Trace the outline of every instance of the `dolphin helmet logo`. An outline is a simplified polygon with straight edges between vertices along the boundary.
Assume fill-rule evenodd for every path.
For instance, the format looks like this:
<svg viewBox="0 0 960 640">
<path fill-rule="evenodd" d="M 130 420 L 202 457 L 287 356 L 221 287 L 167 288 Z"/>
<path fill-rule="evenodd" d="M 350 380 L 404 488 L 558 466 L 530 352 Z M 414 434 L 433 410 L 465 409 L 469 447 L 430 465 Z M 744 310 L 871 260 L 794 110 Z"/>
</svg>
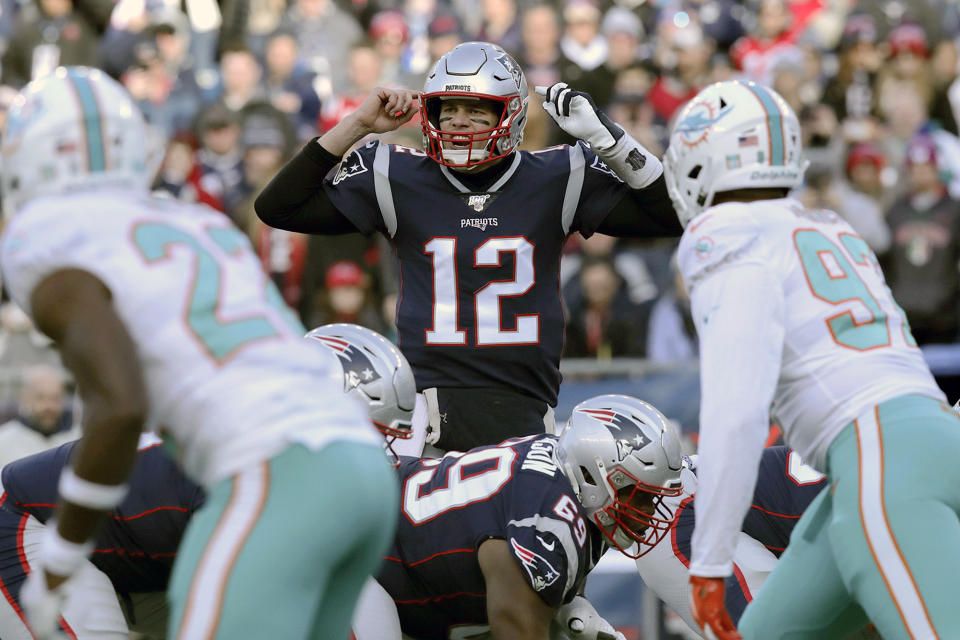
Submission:
<svg viewBox="0 0 960 640">
<path fill-rule="evenodd" d="M 706 140 L 712 127 L 732 110 L 732 105 L 728 105 L 721 98 L 718 112 L 709 101 L 704 100 L 691 105 L 683 119 L 677 125 L 675 132 L 680 134 L 681 141 L 688 147 L 695 147 Z"/>
</svg>

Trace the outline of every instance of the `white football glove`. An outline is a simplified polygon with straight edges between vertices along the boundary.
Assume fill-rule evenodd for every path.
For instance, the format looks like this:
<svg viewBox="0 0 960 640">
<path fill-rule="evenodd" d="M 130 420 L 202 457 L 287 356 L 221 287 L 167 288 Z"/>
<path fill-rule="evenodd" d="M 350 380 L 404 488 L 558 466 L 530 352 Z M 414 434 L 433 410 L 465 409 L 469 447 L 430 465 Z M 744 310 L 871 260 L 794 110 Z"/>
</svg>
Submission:
<svg viewBox="0 0 960 640">
<path fill-rule="evenodd" d="M 58 622 L 70 588 L 72 581 L 68 580 L 52 590 L 48 588 L 45 573 L 41 568 L 37 567 L 29 573 L 19 596 L 20 603 L 35 637 L 39 640 L 67 640 L 67 635 L 58 629 Z"/>
<path fill-rule="evenodd" d="M 543 108 L 567 134 L 589 143 L 594 152 L 611 149 L 624 134 L 624 130 L 606 116 L 602 111 L 598 109 L 589 94 L 573 90 L 565 83 L 560 82 L 547 87 L 535 86 L 536 93 L 545 97 Z"/>
<path fill-rule="evenodd" d="M 576 596 L 570 603 L 560 607 L 555 615 L 551 625 L 551 640 L 626 640 L 625 636 L 619 632 L 603 618 L 598 613 L 590 602 L 582 596 Z"/>
<path fill-rule="evenodd" d="M 564 83 L 557 83 L 548 87 L 536 86 L 536 92 L 545 97 L 543 107 L 565 132 L 588 143 L 592 149 L 614 173 L 632 189 L 644 189 L 662 175 L 662 163 L 637 141 L 597 108 L 589 94 L 572 90 Z"/>
</svg>

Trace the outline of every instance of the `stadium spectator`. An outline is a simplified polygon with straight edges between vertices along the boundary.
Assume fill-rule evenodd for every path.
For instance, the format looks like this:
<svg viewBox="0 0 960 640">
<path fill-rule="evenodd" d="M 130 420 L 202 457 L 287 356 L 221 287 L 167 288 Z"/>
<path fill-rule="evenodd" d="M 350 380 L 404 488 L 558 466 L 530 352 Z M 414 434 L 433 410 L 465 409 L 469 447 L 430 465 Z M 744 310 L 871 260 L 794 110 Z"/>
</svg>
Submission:
<svg viewBox="0 0 960 640">
<path fill-rule="evenodd" d="M 606 360 L 616 355 L 620 357 L 641 357 L 645 355 L 645 347 L 649 306 L 639 307 L 631 303 L 623 282 L 609 256 L 592 256 L 583 260 L 577 281 L 580 290 L 575 298 L 578 302 L 570 307 L 567 315 L 566 338 L 564 345 L 564 357 L 582 357 Z"/>
<path fill-rule="evenodd" d="M 777 64 L 785 60 L 802 63 L 802 55 L 797 45 L 797 41 L 806 24 L 806 6 L 819 4 L 818 0 L 789 3 L 785 0 L 760 0 L 757 10 L 755 26 L 749 33 L 736 41 L 730 49 L 730 57 L 737 69 L 741 70 L 746 78 L 767 85 L 772 83 L 774 70 Z M 799 12 L 804 11 L 802 15 L 793 14 L 794 10 Z"/>
<path fill-rule="evenodd" d="M 222 53 L 220 59 L 220 94 L 217 101 L 232 111 L 238 113 L 246 106 L 255 102 L 268 100 L 265 89 L 261 81 L 264 72 L 261 64 L 246 45 L 241 43 L 236 43 L 227 46 Z"/>
<path fill-rule="evenodd" d="M 353 45 L 362 39 L 363 31 L 353 16 L 343 10 L 332 0 L 292 0 L 281 26 L 295 34 L 300 45 L 301 54 L 307 63 L 307 67 L 319 76 L 318 92 L 322 102 L 347 84 L 346 70 L 348 53 Z"/>
<path fill-rule="evenodd" d="M 892 234 L 892 245 L 884 260 L 884 271 L 895 298 L 905 311 L 917 342 L 921 344 L 951 342 L 956 341 L 960 324 L 960 310 L 957 305 L 960 282 L 957 266 L 960 261 L 960 203 L 950 197 L 938 174 L 936 145 L 929 136 L 920 134 L 911 140 L 907 149 L 906 164 L 908 193 L 896 202 L 886 215 Z"/>
<path fill-rule="evenodd" d="M 227 193 L 235 188 L 242 181 L 242 150 L 239 139 L 241 131 L 239 115 L 221 102 L 217 102 L 208 107 L 199 115 L 197 126 L 199 145 L 195 160 L 198 173 L 195 179 L 199 190 L 209 195 L 208 204 L 221 211 L 225 210 L 224 199 Z"/>
<path fill-rule="evenodd" d="M 535 5 L 524 12 L 521 21 L 521 30 L 522 44 L 517 58 L 527 76 L 528 84 L 532 86 L 549 86 L 561 80 L 560 68 L 562 55 L 559 44 L 561 35 L 561 18 L 556 8 L 552 4 L 545 3 Z"/>
<path fill-rule="evenodd" d="M 381 60 L 381 75 L 378 84 L 387 86 L 396 84 L 405 72 L 406 53 L 409 40 L 409 30 L 402 12 L 395 10 L 385 10 L 375 14 L 371 20 L 368 32 L 368 36 Z"/>
<path fill-rule="evenodd" d="M 846 177 L 853 189 L 867 196 L 880 207 L 880 211 L 886 211 L 891 203 L 890 194 L 885 183 L 886 176 L 888 176 L 886 159 L 879 146 L 871 142 L 861 142 L 851 146 L 847 155 L 845 166 Z"/>
<path fill-rule="evenodd" d="M 73 426 L 73 414 L 68 400 L 66 379 L 62 369 L 51 365 L 38 364 L 27 367 L 23 372 L 16 417 L 0 425 L 0 468 L 12 461 L 64 443 L 79 437 L 79 429 Z"/>
<path fill-rule="evenodd" d="M 663 363 L 687 361 L 697 358 L 698 352 L 698 345 L 696 328 L 692 316 L 689 296 L 674 255 L 670 263 L 673 282 L 656 301 L 651 311 L 646 342 L 646 356 L 650 361 Z"/>
<path fill-rule="evenodd" d="M 692 24 L 679 28 L 666 21 L 660 25 L 656 62 L 662 71 L 648 92 L 648 97 L 657 117 L 658 124 L 665 126 L 670 120 L 676 110 L 694 96 L 701 87 L 708 83 L 708 76 L 712 50 L 712 44 L 704 39 L 703 33 L 698 25 Z"/>
<path fill-rule="evenodd" d="M 480 29 L 472 36 L 474 40 L 491 42 L 499 45 L 512 55 L 516 55 L 522 48 L 521 23 L 516 0 L 481 0 L 483 20 Z"/>
<path fill-rule="evenodd" d="M 2 78 L 4 83 L 19 88 L 36 76 L 44 74 L 62 65 L 80 65 L 97 66 L 100 60 L 99 41 L 105 22 L 101 25 L 75 6 L 73 0 L 40 0 L 25 5 L 19 14 L 15 31 L 2 58 Z"/>
<path fill-rule="evenodd" d="M 357 263 L 344 260 L 333 263 L 328 269 L 324 278 L 325 294 L 316 315 L 324 324 L 333 323 L 356 323 L 379 332 L 386 325 L 377 306 L 373 304 L 369 294 L 370 290 L 369 277 Z"/>
<path fill-rule="evenodd" d="M 348 81 L 342 91 L 328 101 L 324 102 L 320 112 L 319 129 L 321 133 L 328 131 L 361 104 L 368 94 L 377 86 L 382 74 L 383 62 L 371 44 L 365 42 L 356 45 L 351 48 L 347 61 L 347 73 Z"/>
<path fill-rule="evenodd" d="M 848 121 L 852 123 L 862 123 L 872 117 L 876 118 L 880 115 L 874 95 L 874 86 L 877 74 L 882 63 L 882 55 L 876 42 L 877 30 L 874 20 L 867 14 L 852 14 L 846 22 L 839 46 L 839 65 L 836 74 L 827 80 L 822 93 L 822 102 L 830 106 L 840 121 Z M 868 132 L 857 132 L 852 130 L 846 133 L 848 140 L 863 141 L 868 137 Z M 860 129 L 867 125 L 861 124 Z"/>
<path fill-rule="evenodd" d="M 564 59 L 561 64 L 561 81 L 590 94 L 598 107 L 603 108 L 608 105 L 613 92 L 614 74 L 605 66 L 609 53 L 609 44 L 600 30 L 601 11 L 593 0 L 572 0 L 563 8 L 564 29 L 560 42 L 560 46 Z"/>
<path fill-rule="evenodd" d="M 320 100 L 313 86 L 315 75 L 306 68 L 300 56 L 298 42 L 290 31 L 279 30 L 268 36 L 265 46 L 265 70 L 263 81 L 269 102 L 276 108 L 286 114 L 296 129 L 298 138 L 304 141 L 315 135 L 320 108 Z"/>
</svg>

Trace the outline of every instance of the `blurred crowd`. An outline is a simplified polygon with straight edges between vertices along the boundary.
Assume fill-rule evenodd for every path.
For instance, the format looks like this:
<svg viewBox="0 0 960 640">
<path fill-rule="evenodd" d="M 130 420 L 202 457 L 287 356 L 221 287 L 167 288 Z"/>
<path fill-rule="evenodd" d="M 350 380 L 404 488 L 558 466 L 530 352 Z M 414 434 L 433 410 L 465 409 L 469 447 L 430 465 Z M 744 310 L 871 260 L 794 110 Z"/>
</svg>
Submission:
<svg viewBox="0 0 960 640">
<path fill-rule="evenodd" d="M 656 155 L 665 151 L 672 115 L 705 84 L 739 76 L 772 85 L 798 112 L 810 166 L 805 185 L 792 194 L 808 206 L 835 209 L 865 238 L 883 263 L 888 282 L 921 344 L 957 342 L 960 325 L 960 140 L 957 136 L 960 117 L 960 2 L 951 0 L 553 0 L 61 0 L 0 0 L 0 119 L 18 89 L 31 78 L 61 64 L 96 65 L 123 82 L 167 146 L 154 188 L 180 200 L 205 203 L 223 212 L 249 234 L 268 272 L 308 327 L 335 321 L 358 322 L 392 337 L 397 278 L 393 252 L 384 240 L 359 236 L 308 237 L 265 227 L 255 216 L 251 202 L 299 145 L 332 127 L 377 85 L 420 88 L 433 62 L 459 42 L 478 39 L 498 43 L 519 60 L 531 87 L 563 81 L 585 92 Z M 665 362 L 695 359 L 697 348 L 688 302 L 674 262 L 675 241 L 618 240 L 597 235 L 571 238 L 562 267 L 562 288 L 567 307 L 566 358 L 642 357 Z M 47 346 L 9 309 L 0 314 L 0 366 L 42 360 Z M 533 96 L 523 148 L 536 149 L 568 141 Z M 420 147 L 419 117 L 389 139 L 398 144 Z M 12 350 L 19 330 L 23 347 Z"/>
</svg>

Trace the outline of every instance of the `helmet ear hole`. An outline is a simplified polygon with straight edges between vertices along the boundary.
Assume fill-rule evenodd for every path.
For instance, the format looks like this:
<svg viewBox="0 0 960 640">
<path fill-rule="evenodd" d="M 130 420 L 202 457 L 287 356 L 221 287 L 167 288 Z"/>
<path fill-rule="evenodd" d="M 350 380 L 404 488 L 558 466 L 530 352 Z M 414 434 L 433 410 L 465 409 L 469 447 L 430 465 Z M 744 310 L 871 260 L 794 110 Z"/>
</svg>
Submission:
<svg viewBox="0 0 960 640">
<path fill-rule="evenodd" d="M 581 466 L 580 470 L 584 478 L 585 483 L 589 484 L 593 486 L 598 486 L 598 483 L 594 480 L 592 476 L 586 467 Z"/>
</svg>

